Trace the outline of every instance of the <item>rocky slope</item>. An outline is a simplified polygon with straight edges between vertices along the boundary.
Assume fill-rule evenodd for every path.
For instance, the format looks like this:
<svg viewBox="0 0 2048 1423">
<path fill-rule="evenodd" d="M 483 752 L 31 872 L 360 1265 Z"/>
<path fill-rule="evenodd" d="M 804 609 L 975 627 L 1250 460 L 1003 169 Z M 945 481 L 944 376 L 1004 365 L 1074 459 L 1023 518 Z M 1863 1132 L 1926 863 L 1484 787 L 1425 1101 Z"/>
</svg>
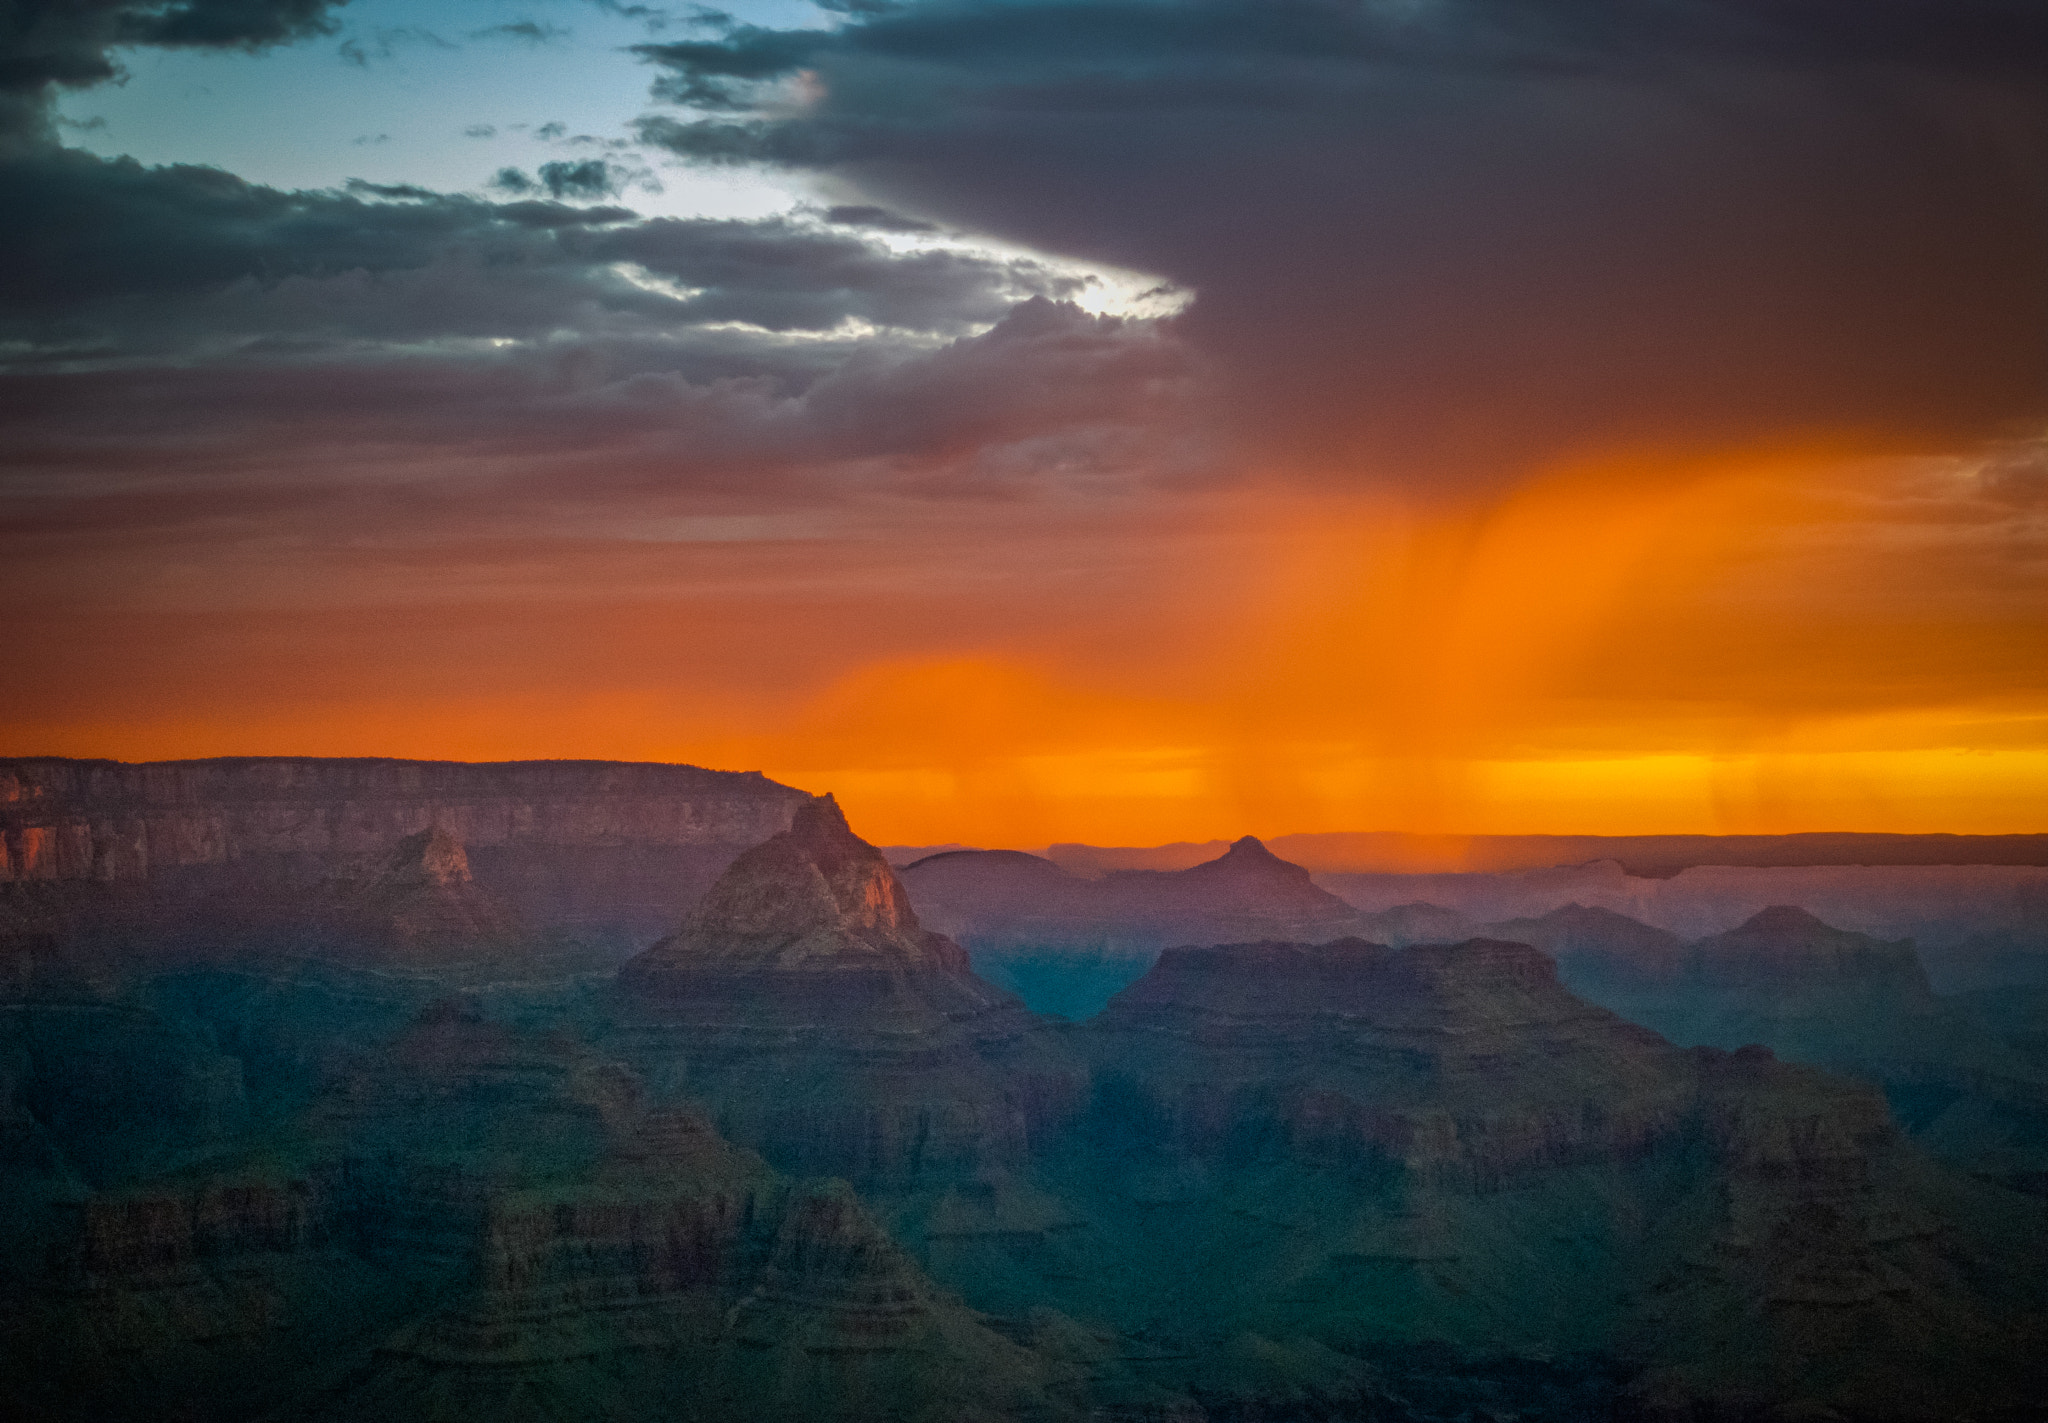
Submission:
<svg viewBox="0 0 2048 1423">
<path fill-rule="evenodd" d="M 623 967 L 611 1049 L 641 1068 L 659 1090 L 707 1103 L 723 1132 L 787 1170 L 898 1184 L 954 1176 L 1023 1155 L 1035 1121 L 1070 1088 L 1071 1070 L 1020 1001 L 975 976 L 958 944 L 922 927 L 897 877 L 879 851 L 856 836 L 829 795 L 801 806 L 788 829 L 739 857 L 677 932 Z"/>
<path fill-rule="evenodd" d="M 532 932 L 509 907 L 476 885 L 464 844 L 439 824 L 403 839 L 380 873 L 359 889 L 346 894 L 337 908 L 337 917 L 369 950 L 399 957 L 432 959 L 500 947 Z"/>
</svg>

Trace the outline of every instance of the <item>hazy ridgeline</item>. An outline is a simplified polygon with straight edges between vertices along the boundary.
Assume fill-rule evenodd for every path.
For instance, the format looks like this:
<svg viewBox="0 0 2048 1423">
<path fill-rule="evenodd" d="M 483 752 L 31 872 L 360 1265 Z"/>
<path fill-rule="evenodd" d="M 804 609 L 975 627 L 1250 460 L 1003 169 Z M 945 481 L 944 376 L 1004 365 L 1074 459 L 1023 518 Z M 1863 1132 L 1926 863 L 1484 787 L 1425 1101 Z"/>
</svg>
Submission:
<svg viewBox="0 0 2048 1423">
<path fill-rule="evenodd" d="M 1481 875 L 1313 876 L 1249 839 L 1186 869 L 1085 875 L 1015 852 L 946 852 L 896 872 L 824 801 L 751 777 L 590 763 L 521 768 L 256 761 L 110 771 L 76 763 L 9 763 L 0 905 L 0 1327 L 15 1411 L 34 1419 L 1442 1419 L 2022 1419 L 2048 1394 L 2048 1003 L 2042 870 L 2019 867 L 1698 867 L 1651 879 L 1610 864 Z"/>
</svg>

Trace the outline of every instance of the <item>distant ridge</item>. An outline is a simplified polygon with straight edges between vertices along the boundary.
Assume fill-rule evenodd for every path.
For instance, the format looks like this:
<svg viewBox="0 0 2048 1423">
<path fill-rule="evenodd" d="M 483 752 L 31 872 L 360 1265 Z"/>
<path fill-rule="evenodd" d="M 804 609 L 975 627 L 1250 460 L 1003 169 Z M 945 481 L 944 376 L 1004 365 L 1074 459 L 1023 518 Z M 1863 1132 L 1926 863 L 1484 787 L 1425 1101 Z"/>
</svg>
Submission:
<svg viewBox="0 0 2048 1423">
<path fill-rule="evenodd" d="M 1813 832 L 1778 835 L 1569 836 L 1563 835 L 1428 835 L 1399 832 L 1332 832 L 1279 835 L 1266 842 L 1278 856 L 1317 873 L 1494 873 L 1614 860 L 1631 876 L 1666 879 L 1690 867 L 1708 865 L 1757 868 L 1844 865 L 1969 865 L 2048 866 L 2048 833 L 1991 835 Z M 1043 854 L 1072 873 L 1094 876 L 1131 869 L 1178 870 L 1216 858 L 1228 845 L 1222 840 L 1143 847 L 1105 847 L 1058 842 Z"/>
</svg>

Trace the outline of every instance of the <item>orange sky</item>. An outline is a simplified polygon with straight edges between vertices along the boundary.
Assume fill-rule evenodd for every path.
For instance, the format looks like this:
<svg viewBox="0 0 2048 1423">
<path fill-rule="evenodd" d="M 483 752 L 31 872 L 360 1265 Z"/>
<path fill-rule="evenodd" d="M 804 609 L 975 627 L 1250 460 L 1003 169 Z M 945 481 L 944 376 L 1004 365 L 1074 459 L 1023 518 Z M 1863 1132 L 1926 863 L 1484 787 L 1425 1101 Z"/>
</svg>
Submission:
<svg viewBox="0 0 2048 1423">
<path fill-rule="evenodd" d="M 2048 830 L 2048 496 L 2011 454 L 1885 456 L 1816 441 L 1804 447 L 1701 455 L 1637 452 L 1571 461 L 1507 489 L 1442 501 L 1324 492 L 1301 478 L 1146 494 L 951 502 L 889 496 L 741 521 L 628 512 L 551 537 L 464 520 L 376 521 L 341 538 L 295 516 L 29 550 L 6 577 L 19 635 L 0 739 L 12 751 L 142 759 L 227 754 L 646 758 L 747 769 L 842 798 L 869 837 L 896 843 L 1131 843 L 1318 830 L 1619 833 L 1844 830 L 2011 832 Z"/>
</svg>

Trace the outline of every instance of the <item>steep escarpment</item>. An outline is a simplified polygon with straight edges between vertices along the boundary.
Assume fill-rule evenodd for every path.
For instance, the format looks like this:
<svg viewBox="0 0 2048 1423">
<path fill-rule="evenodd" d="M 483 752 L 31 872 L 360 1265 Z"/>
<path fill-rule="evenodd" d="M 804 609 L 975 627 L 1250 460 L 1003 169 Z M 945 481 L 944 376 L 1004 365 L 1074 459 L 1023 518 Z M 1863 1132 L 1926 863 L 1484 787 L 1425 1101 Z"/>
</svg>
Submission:
<svg viewBox="0 0 2048 1423">
<path fill-rule="evenodd" d="M 826 796 L 801 807 L 788 830 L 741 855 L 677 932 L 622 968 L 613 1049 L 640 1068 L 659 1089 L 708 1103 L 723 1131 L 788 1170 L 900 1184 L 1021 1157 L 1038 1117 L 1071 1088 L 1072 1068 L 1017 999 L 975 976 L 957 944 L 923 928 L 887 860 L 853 833 L 836 804 Z"/>
<path fill-rule="evenodd" d="M 304 894 L 334 877 L 365 878 L 405 838 L 438 827 L 466 845 L 479 883 L 535 926 L 610 927 L 633 937 L 671 925 L 735 854 L 784 827 L 803 794 L 757 775 L 666 765 L 599 762 L 468 763 L 326 758 L 243 758 L 134 764 L 49 758 L 0 759 L 0 886 L 70 886 L 63 899 L 89 921 L 252 930 L 294 923 Z"/>
</svg>

